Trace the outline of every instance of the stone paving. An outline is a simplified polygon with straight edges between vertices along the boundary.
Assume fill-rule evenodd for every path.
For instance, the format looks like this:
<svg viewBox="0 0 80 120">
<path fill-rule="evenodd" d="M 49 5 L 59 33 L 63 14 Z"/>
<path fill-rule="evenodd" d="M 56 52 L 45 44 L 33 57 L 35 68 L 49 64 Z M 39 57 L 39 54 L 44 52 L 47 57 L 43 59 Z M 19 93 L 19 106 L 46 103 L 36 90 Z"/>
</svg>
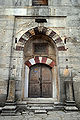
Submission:
<svg viewBox="0 0 80 120">
<path fill-rule="evenodd" d="M 41 114 L 36 114 L 33 112 L 25 111 L 27 112 L 24 112 L 21 116 L 21 113 L 17 113 L 17 115 L 15 116 L 0 116 L 0 120 L 80 120 L 80 112 L 70 112 L 56 111 L 50 111 L 44 114 L 39 113 Z"/>
</svg>

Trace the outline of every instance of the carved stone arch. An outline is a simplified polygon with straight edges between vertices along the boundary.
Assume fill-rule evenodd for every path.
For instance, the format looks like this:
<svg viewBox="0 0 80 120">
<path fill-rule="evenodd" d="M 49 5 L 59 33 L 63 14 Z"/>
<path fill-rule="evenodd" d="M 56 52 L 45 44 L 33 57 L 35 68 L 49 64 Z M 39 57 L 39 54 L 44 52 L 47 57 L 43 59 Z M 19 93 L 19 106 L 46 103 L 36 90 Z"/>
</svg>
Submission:
<svg viewBox="0 0 80 120">
<path fill-rule="evenodd" d="M 17 50 L 23 50 L 23 48 L 25 44 L 28 39 L 35 35 L 39 35 L 40 34 L 45 35 L 49 37 L 53 40 L 56 45 L 57 49 L 60 51 L 65 51 L 66 50 L 63 42 L 59 35 L 51 29 L 44 27 L 37 27 L 33 28 L 29 30 L 25 33 L 23 34 L 19 40 L 19 42 L 23 43 L 23 46 L 17 46 Z"/>
<path fill-rule="evenodd" d="M 46 66 L 49 67 L 49 68 L 47 68 L 49 71 L 49 69 L 50 67 L 50 73 L 52 74 L 50 74 L 46 73 L 49 75 L 55 75 L 54 78 L 55 76 L 56 77 L 55 72 L 55 69 L 56 65 L 55 61 L 48 57 L 38 56 L 34 56 L 36 57 L 31 58 L 25 62 L 25 77 L 24 92 L 24 100 L 27 100 L 25 99 L 29 97 L 29 87 L 30 83 L 29 85 L 30 77 L 29 75 L 32 75 L 30 73 L 31 67 L 34 67 L 35 65 L 39 65 L 39 66 L 44 65 L 48 65 Z M 54 99 L 52 100 L 57 100 L 58 99 L 56 93 L 57 95 L 57 91 L 56 88 L 57 90 L 56 86 L 57 86 L 56 80 L 57 82 L 56 78 L 54 80 L 53 81 L 52 76 L 50 76 L 51 80 L 51 84 L 52 88 L 51 86 L 52 90 L 51 88 L 51 93 L 50 93 L 52 97 L 50 97 Z M 50 84 L 50 79 L 49 81 L 49 86 Z M 48 85 L 46 82 L 45 85 Z M 37 66 L 35 67 L 36 69 Z"/>
<path fill-rule="evenodd" d="M 23 99 L 26 99 L 28 96 L 28 86 L 29 76 L 29 72 L 30 66 L 34 65 L 38 63 L 43 63 L 49 65 L 51 67 L 53 76 L 52 81 L 54 82 L 52 83 L 53 89 L 53 98 L 56 102 L 57 99 L 58 101 L 60 97 L 59 90 L 60 92 L 59 87 L 58 77 L 57 62 L 57 58 L 56 56 L 58 55 L 55 55 L 55 59 L 52 57 L 48 55 L 39 55 L 33 54 L 35 52 L 31 52 L 33 53 L 30 55 L 28 54 L 27 56 L 27 53 L 24 57 L 24 62 L 25 64 L 23 68 L 23 76 L 24 74 L 23 81 L 24 81 L 22 87 L 23 85 L 23 90 L 24 96 L 23 94 Z M 31 40 L 37 36 L 41 36 L 39 35 L 43 36 L 41 37 L 45 36 L 45 38 L 49 38 L 50 41 L 50 39 L 54 42 L 54 46 L 55 46 L 52 50 L 54 49 L 56 53 L 56 51 L 55 47 L 60 51 L 64 51 L 66 50 L 63 42 L 59 35 L 57 33 L 50 29 L 45 27 L 37 27 L 33 28 L 24 33 L 19 40 L 19 43 L 21 42 L 22 44 L 18 44 L 21 46 L 16 46 L 17 50 L 22 50 L 24 49 L 24 50 L 25 54 L 27 50 L 25 49 L 23 48 L 25 48 L 26 44 L 27 46 L 29 41 L 31 44 Z"/>
<path fill-rule="evenodd" d="M 27 67 L 32 67 L 30 66 L 34 65 L 38 63 L 42 63 L 47 65 L 51 67 L 55 67 L 53 66 L 57 64 L 51 59 L 47 57 L 40 57 L 42 56 L 38 57 L 40 56 L 34 56 L 36 57 L 32 58 L 25 62 L 25 65 L 29 66 Z"/>
</svg>

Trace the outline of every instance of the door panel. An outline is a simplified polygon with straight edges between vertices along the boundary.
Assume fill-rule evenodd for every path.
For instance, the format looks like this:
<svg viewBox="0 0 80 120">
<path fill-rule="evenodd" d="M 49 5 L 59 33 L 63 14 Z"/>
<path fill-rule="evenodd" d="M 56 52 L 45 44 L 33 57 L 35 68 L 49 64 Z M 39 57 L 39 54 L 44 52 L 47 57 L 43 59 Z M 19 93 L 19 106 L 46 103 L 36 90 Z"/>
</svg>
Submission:
<svg viewBox="0 0 80 120">
<path fill-rule="evenodd" d="M 52 84 L 51 77 L 52 77 L 51 73 L 51 69 L 49 67 L 45 66 L 43 66 L 42 69 L 42 96 L 44 97 L 48 97 L 46 98 L 51 97 L 52 97 Z"/>
<path fill-rule="evenodd" d="M 40 95 L 40 80 L 39 82 L 40 74 L 40 67 L 38 66 L 33 66 L 30 70 L 30 74 L 29 87 L 29 97 L 39 97 Z"/>
<path fill-rule="evenodd" d="M 29 76 L 30 74 L 29 85 L 29 97 L 32 97 L 34 98 L 37 97 L 35 98 L 40 97 L 47 98 L 52 97 L 52 83 L 51 78 L 52 80 L 51 68 L 43 64 L 37 64 L 33 66 L 30 68 L 30 72 Z"/>
<path fill-rule="evenodd" d="M 52 86 L 51 84 L 42 84 L 42 97 L 47 98 L 51 98 L 52 96 L 52 88 L 51 90 Z"/>
</svg>

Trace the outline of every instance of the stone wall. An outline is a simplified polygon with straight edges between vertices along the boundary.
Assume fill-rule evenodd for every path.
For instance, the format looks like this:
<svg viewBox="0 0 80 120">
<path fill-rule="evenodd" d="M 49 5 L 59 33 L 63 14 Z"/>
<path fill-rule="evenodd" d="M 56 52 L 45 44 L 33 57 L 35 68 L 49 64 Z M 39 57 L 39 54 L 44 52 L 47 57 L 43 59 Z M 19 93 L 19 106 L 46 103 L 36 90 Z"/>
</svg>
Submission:
<svg viewBox="0 0 80 120">
<path fill-rule="evenodd" d="M 17 38 L 17 44 L 22 44 L 18 42 L 21 36 L 30 29 L 40 26 L 43 26 L 51 29 L 57 33 L 61 38 L 63 41 L 67 50 L 68 51 L 59 51 L 58 54 L 58 62 L 59 60 L 58 67 L 58 71 L 61 82 L 61 87 L 60 92 L 61 96 L 61 100 L 62 102 L 65 98 L 64 93 L 63 80 L 64 82 L 63 76 L 63 72 L 67 64 L 69 68 L 70 73 L 72 70 L 74 85 L 75 99 L 78 106 L 80 106 L 80 96 L 79 98 L 80 90 L 80 61 L 80 29 L 79 31 L 80 27 L 80 1 L 78 0 L 77 1 L 73 0 L 66 0 L 68 1 L 62 0 L 49 0 L 48 2 L 49 6 L 31 7 L 32 3 L 31 0 L 26 0 L 22 1 L 12 0 L 0 0 L 0 47 L 0 94 L 0 102 L 4 102 L 6 100 L 7 92 L 7 88 L 8 82 L 10 75 L 13 77 L 15 77 L 16 83 L 16 97 L 17 99 L 21 99 L 22 95 L 22 74 L 23 74 L 22 70 L 24 65 L 23 64 L 23 51 L 16 51 L 15 48 L 16 44 L 15 42 L 15 38 Z M 43 19 L 41 18 L 43 18 L 47 20 L 47 23 L 36 23 L 35 20 L 37 18 Z M 64 43 L 64 38 L 65 40 L 66 38 L 66 43 Z"/>
<path fill-rule="evenodd" d="M 7 0 L 9 1 L 4 0 L 0 0 L 0 5 L 3 6 L 1 5 L 6 6 L 32 6 L 32 0 L 22 0 L 24 1 L 20 0 Z M 48 5 L 52 5 L 50 6 L 54 5 L 52 6 L 57 5 L 67 5 L 80 6 L 80 1 L 78 0 L 70 0 L 64 1 L 66 0 L 48 0 Z"/>
<path fill-rule="evenodd" d="M 6 17 L 8 16 L 1 16 L 0 19 L 0 101 L 3 101 L 1 102 L 5 101 L 5 100 L 7 93 L 7 87 L 9 75 L 10 63 L 11 49 L 12 40 L 13 32 L 14 21 L 14 17 L 12 16 Z"/>
</svg>

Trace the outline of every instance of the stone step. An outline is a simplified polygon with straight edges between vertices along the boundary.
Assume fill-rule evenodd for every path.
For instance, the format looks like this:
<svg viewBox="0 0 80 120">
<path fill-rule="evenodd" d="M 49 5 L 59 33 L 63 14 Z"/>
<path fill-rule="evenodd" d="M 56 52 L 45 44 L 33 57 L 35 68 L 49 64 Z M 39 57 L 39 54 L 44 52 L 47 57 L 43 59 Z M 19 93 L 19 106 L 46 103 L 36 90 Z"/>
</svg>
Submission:
<svg viewBox="0 0 80 120">
<path fill-rule="evenodd" d="M 15 115 L 16 111 L 16 105 L 13 105 L 9 104 L 11 105 L 7 105 L 3 107 L 1 115 L 3 116 L 10 115 Z"/>
<path fill-rule="evenodd" d="M 66 101 L 65 106 L 76 106 L 75 101 Z"/>
<path fill-rule="evenodd" d="M 49 98 L 51 99 L 47 99 L 43 98 L 43 99 L 38 98 L 36 99 L 32 98 L 30 99 L 25 100 L 27 101 L 18 102 L 17 105 L 19 109 L 24 108 L 22 109 L 35 110 L 44 110 L 42 109 L 47 110 L 61 110 L 59 109 L 63 110 L 64 109 L 64 105 L 60 102 L 54 102 L 53 99 Z M 20 108 L 20 106 L 21 106 L 21 107 Z"/>
<path fill-rule="evenodd" d="M 8 109 L 11 110 L 16 109 L 16 105 L 14 106 L 7 106 L 3 107 L 4 110 Z"/>
<path fill-rule="evenodd" d="M 35 104 L 37 103 L 31 104 L 27 104 L 27 109 L 35 109 L 39 110 L 37 109 L 41 110 L 45 109 L 43 110 L 64 110 L 64 104 L 57 102 L 53 103 L 43 103 L 45 104 L 41 103 L 39 103 Z"/>
<path fill-rule="evenodd" d="M 45 104 L 41 103 L 36 103 L 38 104 L 34 103 L 32 104 L 31 103 L 27 104 L 28 107 L 32 107 L 30 106 L 35 107 L 48 107 L 46 106 L 51 107 L 55 104 L 47 103 L 43 103 Z"/>
<path fill-rule="evenodd" d="M 52 103 L 53 103 L 53 105 L 55 100 L 52 98 L 45 98 L 47 99 L 43 98 L 27 98 L 27 100 L 21 101 L 17 103 L 21 104 L 20 103 L 24 104 L 37 103 L 49 103 L 47 104 Z"/>
<path fill-rule="evenodd" d="M 64 107 L 66 111 L 78 111 L 78 108 L 76 106 L 75 101 L 66 101 L 65 106 L 66 107 Z"/>
<path fill-rule="evenodd" d="M 14 102 L 6 102 L 5 105 L 8 106 L 15 106 L 17 104 Z"/>
<path fill-rule="evenodd" d="M 45 110 L 35 110 L 34 112 L 35 114 L 39 114 L 40 112 L 40 114 L 47 113 L 47 111 Z"/>
<path fill-rule="evenodd" d="M 28 110 L 53 110 L 55 108 L 53 107 L 43 107 L 45 106 L 41 107 L 42 106 L 38 107 L 27 107 Z"/>
<path fill-rule="evenodd" d="M 78 108 L 75 106 L 65 106 L 65 110 L 68 111 L 78 111 Z"/>
<path fill-rule="evenodd" d="M 2 111 L 1 116 L 15 116 L 16 115 L 15 112 L 10 112 L 6 111 L 8 112 L 3 112 Z"/>
</svg>

